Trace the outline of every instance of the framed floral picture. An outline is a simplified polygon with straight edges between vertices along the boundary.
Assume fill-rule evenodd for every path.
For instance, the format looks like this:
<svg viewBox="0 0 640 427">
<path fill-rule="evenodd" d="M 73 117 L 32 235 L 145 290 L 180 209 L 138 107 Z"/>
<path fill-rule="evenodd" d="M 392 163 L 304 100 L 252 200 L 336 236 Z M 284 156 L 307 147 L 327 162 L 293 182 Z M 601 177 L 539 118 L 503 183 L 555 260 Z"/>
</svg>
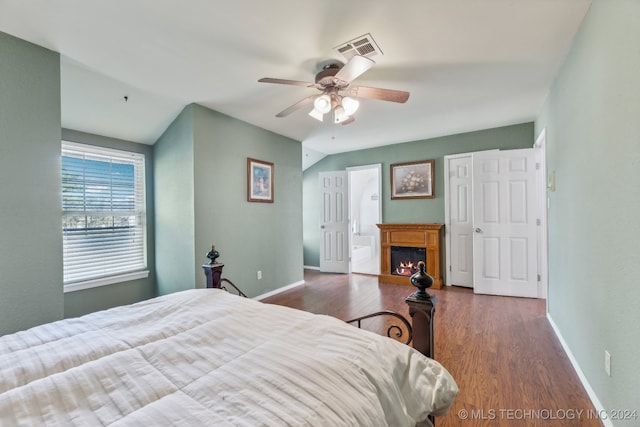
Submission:
<svg viewBox="0 0 640 427">
<path fill-rule="evenodd" d="M 392 164 L 390 167 L 391 185 L 391 199 L 407 199 L 430 198 L 434 198 L 434 160 L 424 160 L 422 161 Z"/>
<path fill-rule="evenodd" d="M 247 159 L 247 200 L 250 202 L 274 203 L 274 163 L 248 158 Z"/>
</svg>

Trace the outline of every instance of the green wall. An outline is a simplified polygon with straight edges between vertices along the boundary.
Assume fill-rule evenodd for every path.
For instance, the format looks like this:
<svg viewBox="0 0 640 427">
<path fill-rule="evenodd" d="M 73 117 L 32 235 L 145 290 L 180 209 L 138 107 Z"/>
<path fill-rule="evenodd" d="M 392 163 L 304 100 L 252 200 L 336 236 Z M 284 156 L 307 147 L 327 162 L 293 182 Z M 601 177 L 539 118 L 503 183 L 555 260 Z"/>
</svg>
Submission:
<svg viewBox="0 0 640 427">
<path fill-rule="evenodd" d="M 153 148 L 150 146 L 71 130 L 63 129 L 62 136 L 64 140 L 116 149 L 145 154 L 146 192 L 146 204 L 147 214 L 146 218 L 147 234 L 147 265 L 150 273 L 148 278 L 70 292 L 64 293 L 64 317 L 76 317 L 87 313 L 121 305 L 129 304 L 153 297 L 156 293 L 155 284 L 154 218 L 153 163 Z"/>
<path fill-rule="evenodd" d="M 0 335 L 63 318 L 62 265 L 60 150 L 61 123 L 59 54 L 0 32 L 0 183 L 0 311 Z"/>
<path fill-rule="evenodd" d="M 548 170 L 556 172 L 556 192 L 549 192 L 549 314 L 604 408 L 640 411 L 640 396 L 638 389 L 640 378 L 640 314 L 640 287 L 637 280 L 640 274 L 640 82 L 638 78 L 640 67 L 640 2 L 633 0 L 594 0 L 536 123 L 536 134 L 546 127 Z M 604 350 L 611 353 L 611 378 L 604 373 Z M 638 425 L 639 420 L 614 421 L 614 425 Z"/>
<path fill-rule="evenodd" d="M 194 287 L 195 279 L 193 267 L 195 262 L 194 223 L 194 171 L 193 105 L 189 105 L 183 110 L 154 145 L 154 177 L 156 193 L 155 198 L 155 222 L 157 289 L 160 295 Z"/>
<path fill-rule="evenodd" d="M 300 143 L 192 103 L 187 107 L 156 145 L 154 154 L 156 159 L 156 209 L 158 280 L 160 293 L 204 286 L 205 280 L 201 265 L 209 261 L 204 256 L 213 242 L 221 254 L 219 261 L 225 264 L 223 275 L 238 285 L 251 297 L 303 280 L 302 255 L 302 196 L 301 147 Z M 247 203 L 247 156 L 274 163 L 274 203 Z M 262 280 L 257 280 L 257 270 L 262 271 Z M 168 265 L 162 265 L 161 257 L 167 258 Z M 179 250 L 174 249 L 176 242 L 181 242 Z"/>
<path fill-rule="evenodd" d="M 304 266 L 319 266 L 319 253 L 320 241 L 319 226 L 320 196 L 318 176 L 320 172 L 344 170 L 348 167 L 382 163 L 382 221 L 386 223 L 444 223 L 444 156 L 454 154 L 492 149 L 512 149 L 533 147 L 533 122 L 516 125 L 387 146 L 333 155 L 326 157 L 305 171 L 303 180 Z M 390 164 L 427 159 L 435 159 L 435 195 L 434 199 L 390 200 Z"/>
</svg>

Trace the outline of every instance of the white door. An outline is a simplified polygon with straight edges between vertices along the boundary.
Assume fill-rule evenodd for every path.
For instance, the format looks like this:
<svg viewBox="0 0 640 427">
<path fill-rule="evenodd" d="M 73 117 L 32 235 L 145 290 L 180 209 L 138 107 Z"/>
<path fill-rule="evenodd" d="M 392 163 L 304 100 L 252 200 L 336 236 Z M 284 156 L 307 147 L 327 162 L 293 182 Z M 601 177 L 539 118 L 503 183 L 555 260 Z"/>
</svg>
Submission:
<svg viewBox="0 0 640 427">
<path fill-rule="evenodd" d="M 473 287 L 473 230 L 471 205 L 472 201 L 472 157 L 470 153 L 462 156 L 445 156 L 445 163 L 448 176 L 448 188 L 446 202 L 447 211 L 446 215 L 447 221 L 445 229 L 448 235 L 448 243 L 447 247 L 449 268 L 447 284 L 468 287 Z"/>
<path fill-rule="evenodd" d="M 527 297 L 538 297 L 537 281 L 536 230 L 536 186 L 535 159 L 533 149 L 521 149 L 473 154 L 473 180 L 474 184 L 473 211 L 474 234 L 473 245 L 474 292 L 478 293 Z"/>
<path fill-rule="evenodd" d="M 320 272 L 349 273 L 348 226 L 348 214 L 347 209 L 348 195 L 347 174 L 345 170 L 335 172 L 320 172 L 319 181 L 321 193 L 320 232 Z"/>
</svg>

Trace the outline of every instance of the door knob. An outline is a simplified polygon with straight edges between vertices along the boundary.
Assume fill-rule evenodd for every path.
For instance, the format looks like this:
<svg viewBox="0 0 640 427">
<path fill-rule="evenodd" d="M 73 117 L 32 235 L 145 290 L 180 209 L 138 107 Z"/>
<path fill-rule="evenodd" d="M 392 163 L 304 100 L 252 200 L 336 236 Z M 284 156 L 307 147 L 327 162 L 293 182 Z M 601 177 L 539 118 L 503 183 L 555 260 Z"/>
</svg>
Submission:
<svg viewBox="0 0 640 427">
<path fill-rule="evenodd" d="M 320 228 L 323 229 L 326 227 L 323 225 L 321 225 Z"/>
<path fill-rule="evenodd" d="M 476 233 L 480 233 L 483 231 L 479 228 L 475 228 L 474 232 L 475 231 Z"/>
</svg>

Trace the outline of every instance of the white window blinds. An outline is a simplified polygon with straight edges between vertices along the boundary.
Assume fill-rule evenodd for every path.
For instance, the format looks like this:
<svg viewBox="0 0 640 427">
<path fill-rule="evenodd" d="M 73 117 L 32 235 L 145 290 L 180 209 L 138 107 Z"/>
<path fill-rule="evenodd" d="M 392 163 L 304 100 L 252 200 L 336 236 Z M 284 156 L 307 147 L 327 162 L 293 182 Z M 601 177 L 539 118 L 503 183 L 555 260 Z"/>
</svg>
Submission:
<svg viewBox="0 0 640 427">
<path fill-rule="evenodd" d="M 145 270 L 146 266 L 145 234 L 145 171 L 144 156 L 140 154 L 62 141 L 62 208 L 64 281 L 65 285 Z"/>
</svg>

